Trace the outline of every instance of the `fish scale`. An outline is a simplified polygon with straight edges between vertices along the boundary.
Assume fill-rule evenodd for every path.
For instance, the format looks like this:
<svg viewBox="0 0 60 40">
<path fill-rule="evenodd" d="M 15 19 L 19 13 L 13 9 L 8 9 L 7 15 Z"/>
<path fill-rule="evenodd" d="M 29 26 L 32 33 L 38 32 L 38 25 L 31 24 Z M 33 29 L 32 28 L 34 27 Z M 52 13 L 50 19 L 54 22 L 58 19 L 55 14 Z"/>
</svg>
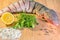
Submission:
<svg viewBox="0 0 60 40">
<path fill-rule="evenodd" d="M 4 14 L 3 13 L 8 11 L 13 13 L 14 12 L 25 12 L 30 13 L 34 13 L 38 12 L 39 15 L 46 14 L 45 18 L 46 18 L 49 23 L 52 23 L 53 21 L 53 25 L 59 25 L 59 23 L 60 23 L 57 15 L 55 11 L 52 9 L 47 8 L 47 7 L 40 3 L 36 2 L 33 0 L 19 0 L 19 1 L 12 4 L 7 7 L 2 9 L 1 11 L 0 9 L 0 15 Z M 47 17 L 48 15 L 48 19 Z"/>
</svg>

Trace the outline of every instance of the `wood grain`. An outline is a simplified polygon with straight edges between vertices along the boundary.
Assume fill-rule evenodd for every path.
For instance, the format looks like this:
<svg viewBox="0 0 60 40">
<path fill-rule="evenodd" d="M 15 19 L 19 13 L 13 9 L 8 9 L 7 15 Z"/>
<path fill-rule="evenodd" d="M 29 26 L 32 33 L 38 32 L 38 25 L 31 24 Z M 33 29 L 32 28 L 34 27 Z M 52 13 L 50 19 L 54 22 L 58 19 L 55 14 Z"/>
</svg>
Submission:
<svg viewBox="0 0 60 40">
<path fill-rule="evenodd" d="M 22 31 L 22 35 L 20 39 L 21 40 L 60 40 L 60 26 L 57 27 L 53 25 L 42 21 L 38 19 L 39 21 L 38 20 L 39 24 L 36 28 L 32 29 L 25 28 L 22 30 L 20 31 Z M 34 0 L 48 7 L 49 8 L 50 8 L 56 11 L 60 19 L 60 9 L 59 4 L 60 6 L 60 0 Z M 10 4 L 15 2 L 19 0 L 0 0 L 0 9 L 1 9 L 9 5 Z M 1 21 L 1 20 L 0 18 L 0 28 L 3 28 L 7 26 Z M 44 31 L 47 29 L 48 33 L 46 35 L 46 31 Z M 42 29 L 46 29 L 44 30 L 40 30 Z"/>
</svg>

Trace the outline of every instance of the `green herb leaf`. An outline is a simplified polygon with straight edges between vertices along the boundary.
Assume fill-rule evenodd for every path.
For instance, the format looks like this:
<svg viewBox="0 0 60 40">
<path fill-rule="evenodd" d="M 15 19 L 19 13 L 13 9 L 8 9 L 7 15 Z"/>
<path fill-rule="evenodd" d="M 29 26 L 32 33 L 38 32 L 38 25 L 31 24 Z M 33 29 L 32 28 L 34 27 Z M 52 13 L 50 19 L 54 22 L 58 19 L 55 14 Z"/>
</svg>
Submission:
<svg viewBox="0 0 60 40">
<path fill-rule="evenodd" d="M 15 28 L 25 28 L 23 27 L 30 28 L 34 28 L 37 23 L 36 18 L 34 14 L 30 15 L 29 13 L 19 13 L 18 18 L 17 16 L 18 21 L 14 27 Z"/>
</svg>

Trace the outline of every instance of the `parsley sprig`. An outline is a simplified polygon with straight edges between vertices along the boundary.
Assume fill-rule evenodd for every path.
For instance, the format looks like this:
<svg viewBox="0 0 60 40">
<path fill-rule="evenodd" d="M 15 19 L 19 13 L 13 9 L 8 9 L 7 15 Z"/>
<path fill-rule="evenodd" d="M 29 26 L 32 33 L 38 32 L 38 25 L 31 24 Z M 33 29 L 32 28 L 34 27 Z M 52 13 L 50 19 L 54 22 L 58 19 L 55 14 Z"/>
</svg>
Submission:
<svg viewBox="0 0 60 40">
<path fill-rule="evenodd" d="M 30 28 L 34 28 L 37 23 L 36 18 L 34 14 L 23 13 L 19 13 L 19 16 L 17 16 L 18 21 L 17 22 L 13 28 L 25 28 L 23 27 Z"/>
</svg>

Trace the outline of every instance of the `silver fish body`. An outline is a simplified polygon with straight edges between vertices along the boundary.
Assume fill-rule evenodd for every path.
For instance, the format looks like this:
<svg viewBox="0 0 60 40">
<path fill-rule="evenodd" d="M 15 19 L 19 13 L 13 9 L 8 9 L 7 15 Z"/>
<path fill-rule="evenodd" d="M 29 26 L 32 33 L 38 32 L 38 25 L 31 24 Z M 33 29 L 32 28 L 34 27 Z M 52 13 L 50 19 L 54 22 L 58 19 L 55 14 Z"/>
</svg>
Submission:
<svg viewBox="0 0 60 40">
<path fill-rule="evenodd" d="M 59 20 L 57 15 L 55 11 L 51 9 L 50 9 L 43 5 L 39 3 L 34 1 L 24 0 L 19 0 L 19 1 L 12 4 L 7 7 L 2 9 L 1 11 L 0 9 L 0 13 L 2 16 L 3 13 L 8 11 L 9 12 L 23 12 L 34 13 L 38 12 L 39 14 L 40 15 L 45 14 L 49 17 L 46 19 L 50 19 L 53 23 L 54 24 L 58 25 L 59 24 Z"/>
</svg>

